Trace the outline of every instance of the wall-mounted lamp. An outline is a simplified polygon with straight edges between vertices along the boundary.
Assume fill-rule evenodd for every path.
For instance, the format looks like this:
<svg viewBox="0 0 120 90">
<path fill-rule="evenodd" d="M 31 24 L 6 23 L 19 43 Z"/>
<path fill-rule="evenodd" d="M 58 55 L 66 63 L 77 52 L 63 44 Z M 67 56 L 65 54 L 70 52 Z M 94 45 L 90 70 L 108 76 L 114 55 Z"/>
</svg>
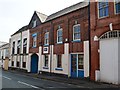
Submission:
<svg viewBox="0 0 120 90">
<path fill-rule="evenodd" d="M 94 36 L 94 41 L 98 41 L 98 37 L 96 36 Z"/>
</svg>

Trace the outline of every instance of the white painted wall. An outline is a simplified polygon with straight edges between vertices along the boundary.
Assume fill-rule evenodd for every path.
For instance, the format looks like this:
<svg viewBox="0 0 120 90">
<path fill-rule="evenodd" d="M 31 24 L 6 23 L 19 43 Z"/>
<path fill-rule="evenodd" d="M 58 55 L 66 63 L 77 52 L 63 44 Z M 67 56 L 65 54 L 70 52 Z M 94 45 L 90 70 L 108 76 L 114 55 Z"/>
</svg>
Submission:
<svg viewBox="0 0 120 90">
<path fill-rule="evenodd" d="M 118 50 L 118 39 L 104 39 L 106 40 L 101 40 L 100 43 L 100 81 L 105 82 L 116 84 L 118 84 L 118 70 L 120 71 L 118 68 L 118 55 L 119 57 Z"/>
<path fill-rule="evenodd" d="M 118 82 L 120 85 L 120 37 L 118 40 Z"/>
<path fill-rule="evenodd" d="M 20 55 L 18 55 L 17 56 L 15 55 L 13 56 L 13 61 L 14 61 L 14 67 L 16 67 L 16 61 L 22 61 L 20 63 L 21 64 L 21 67 L 22 69 L 25 69 L 27 70 L 30 71 L 30 61 L 29 60 L 30 60 L 29 55 L 24 55 L 24 58 L 23 57 L 22 55 L 20 59 Z M 12 47 L 13 45 L 12 45 L 15 40 L 15 54 L 17 54 L 17 42 L 18 42 L 18 40 L 21 40 L 21 33 L 16 34 L 11 37 L 11 42 L 10 45 L 11 47 L 10 47 L 10 55 L 12 55 Z M 22 32 L 22 44 L 21 44 L 21 53 L 23 53 L 23 41 L 25 38 L 27 38 L 27 53 L 29 53 L 29 30 L 27 30 Z M 26 68 L 24 68 L 22 67 L 23 65 L 22 65 L 23 63 L 22 63 L 24 59 L 26 58 Z M 11 63 L 12 60 L 12 56 L 11 56 L 11 60 L 10 63 Z M 11 64 L 8 65 L 11 67 Z M 20 60 L 21 59 L 21 60 Z"/>
<path fill-rule="evenodd" d="M 84 77 L 89 77 L 89 41 L 84 41 Z"/>
</svg>

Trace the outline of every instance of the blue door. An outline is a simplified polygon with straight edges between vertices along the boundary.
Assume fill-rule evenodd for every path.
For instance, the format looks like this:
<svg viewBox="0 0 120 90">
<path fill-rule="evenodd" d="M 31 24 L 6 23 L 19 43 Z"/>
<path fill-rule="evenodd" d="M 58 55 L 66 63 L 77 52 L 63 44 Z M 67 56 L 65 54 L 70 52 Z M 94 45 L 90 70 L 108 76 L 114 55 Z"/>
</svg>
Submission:
<svg viewBox="0 0 120 90">
<path fill-rule="evenodd" d="M 38 55 L 37 54 L 33 54 L 31 57 L 31 72 L 33 73 L 37 73 L 38 71 Z"/>
<path fill-rule="evenodd" d="M 84 76 L 84 66 L 83 63 L 84 65 L 83 60 L 83 55 L 81 54 L 71 54 L 71 77 L 78 77 L 83 78 Z"/>
<path fill-rule="evenodd" d="M 76 54 L 72 54 L 71 57 L 71 77 L 77 77 L 77 55 Z"/>
</svg>

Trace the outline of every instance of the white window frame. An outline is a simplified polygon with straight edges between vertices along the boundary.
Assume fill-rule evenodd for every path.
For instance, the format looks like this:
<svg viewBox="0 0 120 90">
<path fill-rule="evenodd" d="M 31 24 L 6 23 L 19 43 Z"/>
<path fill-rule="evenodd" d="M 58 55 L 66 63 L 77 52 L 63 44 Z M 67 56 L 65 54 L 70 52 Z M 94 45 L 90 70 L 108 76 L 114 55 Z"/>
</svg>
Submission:
<svg viewBox="0 0 120 90">
<path fill-rule="evenodd" d="M 61 28 L 57 30 L 57 43 L 63 43 L 63 29 Z M 62 35 L 60 36 L 58 36 L 58 32 L 61 31 L 62 31 Z M 60 37 L 62 37 L 62 41 L 59 42 L 58 39 Z"/>
<path fill-rule="evenodd" d="M 100 17 L 99 14 L 100 14 L 99 9 L 99 2 L 98 0 L 97 7 L 98 15 L 98 19 L 104 18 L 109 16 L 109 2 L 108 3 L 108 15 L 106 16 L 104 16 Z M 108 0 L 106 0 L 106 1 L 107 1 Z"/>
<path fill-rule="evenodd" d="M 17 48 L 20 48 L 21 40 L 19 40 L 18 39 L 17 44 Z M 19 44 L 18 42 L 19 41 Z"/>
<path fill-rule="evenodd" d="M 25 47 L 27 47 L 27 42 L 27 38 L 26 38 L 24 38 L 23 41 L 23 46 Z M 25 39 L 26 39 L 26 41 L 24 42 Z M 25 45 L 26 45 L 26 46 L 25 46 Z"/>
<path fill-rule="evenodd" d="M 33 36 L 33 47 L 36 47 L 37 45 L 37 36 L 35 36 L 37 35 Z M 35 39 L 34 40 L 34 38 L 35 38 Z M 34 44 L 34 42 L 35 42 L 35 43 Z"/>
<path fill-rule="evenodd" d="M 114 13 L 116 14 L 120 14 L 120 13 L 116 13 L 116 0 L 114 0 Z M 118 4 L 120 1 L 118 0 Z"/>
<path fill-rule="evenodd" d="M 47 32 L 44 34 L 44 45 L 49 45 L 49 32 Z M 45 36 L 48 35 L 47 39 Z M 47 42 L 46 43 L 46 41 L 47 41 Z"/>
<path fill-rule="evenodd" d="M 74 27 L 79 26 L 80 28 L 80 24 L 75 24 L 77 25 L 73 25 L 73 41 L 80 41 L 81 39 L 81 33 L 79 39 L 74 39 Z M 80 29 L 80 31 L 79 34 L 81 31 Z"/>
<path fill-rule="evenodd" d="M 32 28 L 36 27 L 37 23 L 37 20 L 34 20 L 33 23 Z"/>
</svg>

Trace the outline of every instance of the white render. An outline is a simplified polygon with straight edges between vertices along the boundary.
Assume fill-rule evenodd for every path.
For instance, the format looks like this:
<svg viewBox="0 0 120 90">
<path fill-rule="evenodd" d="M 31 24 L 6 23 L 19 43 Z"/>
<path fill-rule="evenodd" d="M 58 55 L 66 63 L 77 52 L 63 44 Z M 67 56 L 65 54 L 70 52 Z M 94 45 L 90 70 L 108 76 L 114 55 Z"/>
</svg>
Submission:
<svg viewBox="0 0 120 90">
<path fill-rule="evenodd" d="M 84 41 L 84 77 L 89 77 L 89 41 Z"/>
<path fill-rule="evenodd" d="M 120 74 L 120 45 L 119 47 L 120 42 L 120 38 L 110 38 L 112 39 L 108 39 L 100 40 L 100 81 L 105 82 L 116 84 L 120 84 L 120 76 L 119 78 Z"/>
<path fill-rule="evenodd" d="M 10 44 L 8 43 L 6 43 L 0 46 L 0 62 L 1 64 L 0 67 L 2 64 L 4 69 L 4 60 L 7 58 L 11 59 L 10 58 Z"/>
<path fill-rule="evenodd" d="M 10 49 L 11 56 L 10 67 L 12 67 L 19 68 L 16 66 L 16 62 L 19 61 L 20 61 L 20 67 L 21 69 L 25 69 L 25 70 L 29 71 L 29 30 L 26 30 L 21 32 L 11 36 L 11 40 L 10 44 L 11 48 L 10 46 L 11 50 Z M 26 38 L 27 38 L 27 48 L 26 53 L 28 54 L 23 55 L 23 40 Z M 20 50 L 20 54 L 17 54 L 17 44 L 18 40 L 22 40 Z M 12 48 L 13 44 L 12 46 L 13 42 L 15 42 L 15 55 L 12 55 Z M 22 66 L 22 62 L 25 61 L 26 63 L 26 68 L 23 68 Z M 14 66 L 11 66 L 12 62 L 11 64 L 11 61 L 14 61 Z M 20 55 L 21 53 L 22 55 Z"/>
</svg>

